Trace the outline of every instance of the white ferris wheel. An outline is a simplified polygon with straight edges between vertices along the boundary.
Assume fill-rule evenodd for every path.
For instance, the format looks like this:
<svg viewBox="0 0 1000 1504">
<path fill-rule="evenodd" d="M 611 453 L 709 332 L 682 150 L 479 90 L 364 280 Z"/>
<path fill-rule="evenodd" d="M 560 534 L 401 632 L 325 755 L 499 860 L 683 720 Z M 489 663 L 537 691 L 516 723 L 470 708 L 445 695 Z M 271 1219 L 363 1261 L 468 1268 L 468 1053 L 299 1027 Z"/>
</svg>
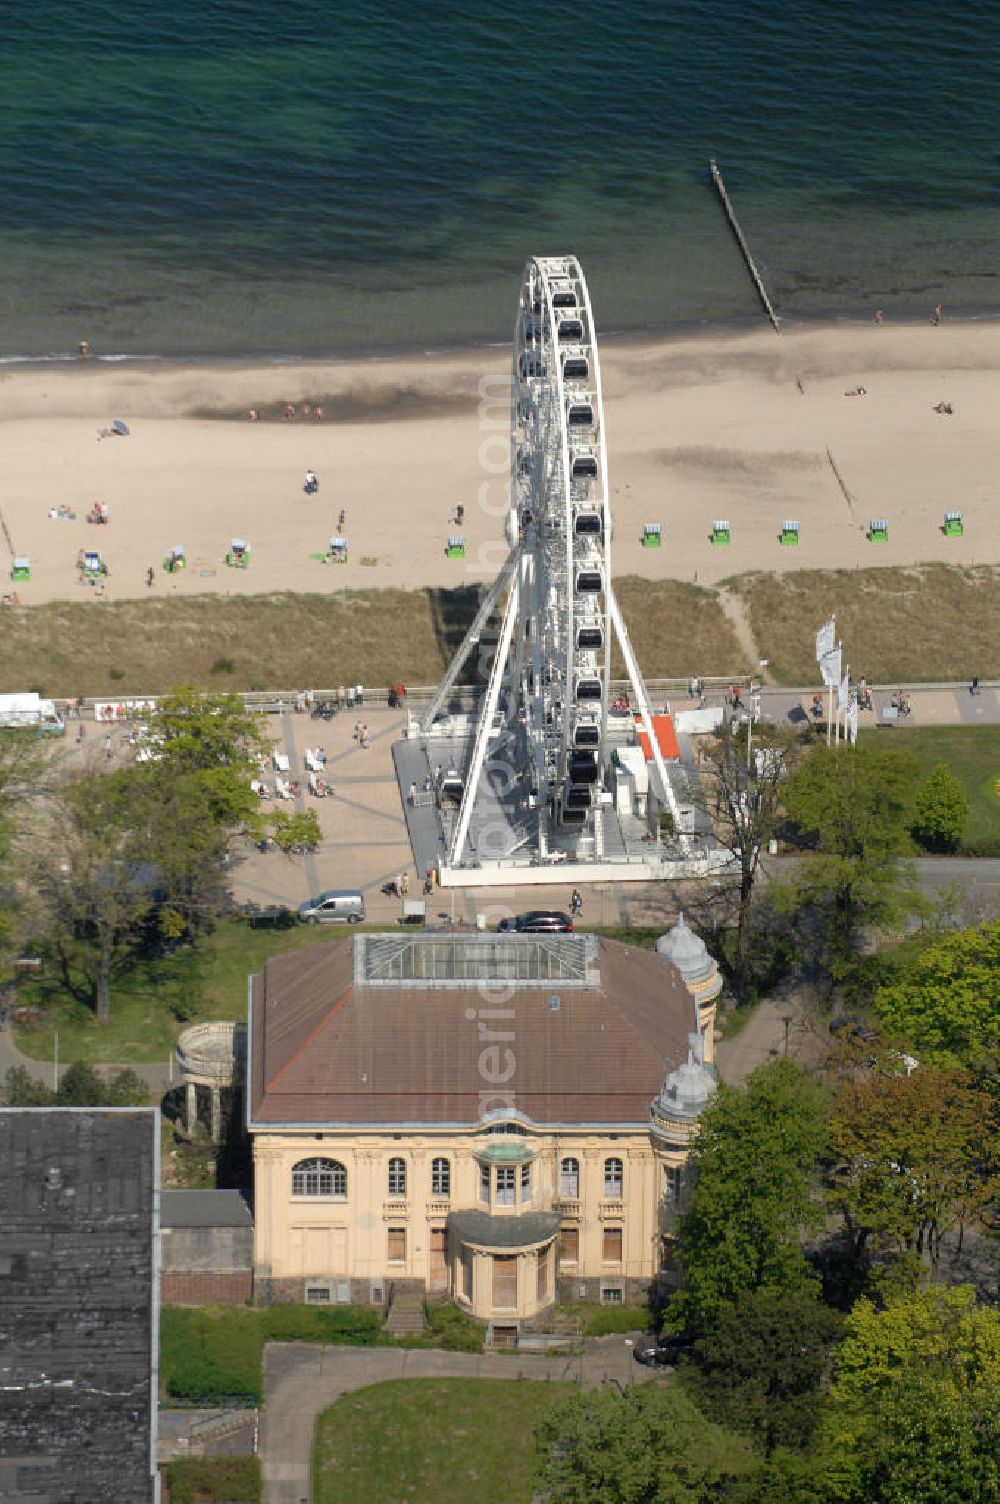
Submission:
<svg viewBox="0 0 1000 1504">
<path fill-rule="evenodd" d="M 541 866 L 560 861 L 606 864 L 631 860 L 621 829 L 610 814 L 610 754 L 624 740 L 635 742 L 634 713 L 652 728 L 649 700 L 611 584 L 612 523 L 600 361 L 588 286 L 577 258 L 533 256 L 525 266 L 515 322 L 511 384 L 511 475 L 507 536 L 510 552 L 419 726 L 430 737 L 473 647 L 485 639 L 489 620 L 505 602 L 487 687 L 476 711 L 460 778 L 462 791 L 457 814 L 446 829 L 447 868 L 473 868 L 510 857 Z M 658 742 L 650 737 L 659 805 L 669 809 L 680 832 L 680 817 Z M 620 647 L 628 688 L 623 696 L 627 727 L 611 697 L 612 638 Z"/>
</svg>

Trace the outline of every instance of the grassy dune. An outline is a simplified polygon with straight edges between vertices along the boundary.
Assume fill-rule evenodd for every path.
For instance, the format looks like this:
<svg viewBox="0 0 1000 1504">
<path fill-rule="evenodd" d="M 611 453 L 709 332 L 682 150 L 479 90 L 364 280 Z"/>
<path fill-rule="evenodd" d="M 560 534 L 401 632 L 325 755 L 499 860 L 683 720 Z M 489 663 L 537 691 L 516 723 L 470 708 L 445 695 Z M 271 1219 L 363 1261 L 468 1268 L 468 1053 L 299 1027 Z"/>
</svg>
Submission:
<svg viewBox="0 0 1000 1504">
<path fill-rule="evenodd" d="M 279 594 L 250 597 L 199 596 L 166 600 L 68 602 L 3 610 L 0 640 L 0 689 L 37 688 L 52 696 L 157 693 L 183 682 L 237 689 L 329 688 L 341 683 L 429 685 L 438 681 L 475 612 L 479 597 L 476 588 L 348 591 L 334 595 Z M 925 567 L 751 575 L 726 582 L 743 603 L 754 635 L 777 683 L 812 683 L 815 677 L 814 633 L 834 610 L 851 667 L 875 682 L 1000 677 L 1000 568 Z M 641 668 L 648 677 L 727 676 L 752 669 L 715 591 L 680 582 L 647 580 L 628 575 L 617 582 L 618 596 Z M 623 671 L 616 651 L 613 672 Z"/>
<path fill-rule="evenodd" d="M 5 690 L 36 688 L 51 696 L 158 693 L 184 682 L 227 688 L 291 689 L 308 685 L 326 688 L 349 682 L 384 686 L 397 681 L 427 685 L 438 681 L 474 614 L 480 597 L 474 588 L 455 590 L 406 590 L 350 591 L 335 595 L 280 594 L 252 597 L 202 596 L 164 600 L 66 602 L 28 608 L 4 608 L 0 641 L 0 686 Z M 732 630 L 713 593 L 685 584 L 625 578 L 618 583 L 619 596 L 639 660 L 648 676 L 731 674 L 741 665 L 741 655 Z"/>
<path fill-rule="evenodd" d="M 786 574 L 758 574 L 728 581 L 730 588 L 743 599 L 753 633 L 777 683 L 810 684 L 817 679 L 814 651 L 815 630 L 834 612 L 851 671 L 874 682 L 916 682 L 1000 676 L 1000 568 L 988 566 L 968 568 L 932 564 L 920 566 L 849 571 L 797 571 Z"/>
</svg>

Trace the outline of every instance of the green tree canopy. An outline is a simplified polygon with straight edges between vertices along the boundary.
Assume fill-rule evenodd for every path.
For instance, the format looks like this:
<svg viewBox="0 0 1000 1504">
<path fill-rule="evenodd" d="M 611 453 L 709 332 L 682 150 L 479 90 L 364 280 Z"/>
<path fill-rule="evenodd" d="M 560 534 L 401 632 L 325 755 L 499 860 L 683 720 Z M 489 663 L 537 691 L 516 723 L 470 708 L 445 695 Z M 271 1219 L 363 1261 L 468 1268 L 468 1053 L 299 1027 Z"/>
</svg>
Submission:
<svg viewBox="0 0 1000 1504">
<path fill-rule="evenodd" d="M 683 1269 L 683 1285 L 668 1309 L 671 1327 L 704 1335 L 721 1311 L 759 1290 L 783 1296 L 808 1289 L 814 1278 L 801 1249 L 800 1230 L 817 1225 L 823 1213 L 813 1196 L 818 1161 L 826 1142 L 827 1099 L 821 1089 L 786 1059 L 758 1066 L 741 1090 L 724 1087 L 703 1114 L 691 1159 L 694 1181 L 689 1210 L 679 1220 L 678 1251 Z"/>
<path fill-rule="evenodd" d="M 647 1384 L 630 1387 L 622 1395 L 607 1387 L 577 1394 L 551 1410 L 535 1431 L 540 1458 L 539 1481 L 546 1504 L 701 1504 L 720 1497 L 722 1481 L 747 1465 L 737 1445 L 727 1444 L 724 1434 L 705 1420 L 681 1389 Z"/>
<path fill-rule="evenodd" d="M 893 743 L 875 741 L 859 743 L 855 748 L 816 746 L 799 766 L 784 790 L 785 809 L 806 848 L 799 870 L 785 892 L 785 906 L 794 910 L 805 904 L 824 919 L 826 961 L 834 977 L 847 977 L 855 963 L 859 931 L 866 925 L 886 926 L 924 908 L 912 866 L 900 859 L 911 847 L 909 830 L 917 765 L 915 757 Z"/>
<path fill-rule="evenodd" d="M 921 949 L 914 960 L 903 965 L 901 974 L 878 990 L 874 1004 L 876 1013 L 887 1029 L 906 1038 L 922 1061 L 946 1065 L 969 1060 L 997 1040 L 1000 1011 L 1000 920 L 938 936 Z"/>
<path fill-rule="evenodd" d="M 804 1290 L 783 1296 L 758 1290 L 735 1306 L 722 1308 L 695 1346 L 692 1361 L 683 1372 L 695 1398 L 713 1419 L 755 1437 L 769 1458 L 778 1446 L 800 1449 L 808 1445 L 820 1416 L 822 1384 L 830 1368 L 831 1356 L 843 1319 Z"/>
<path fill-rule="evenodd" d="M 969 817 L 969 803 L 964 787 L 944 763 L 938 763 L 918 786 L 914 800 L 912 834 L 919 844 L 929 850 L 940 852 L 957 850 Z"/>
<path fill-rule="evenodd" d="M 921 1068 L 908 1076 L 875 1074 L 843 1082 L 837 1094 L 829 1125 L 830 1153 L 836 1167 L 830 1179 L 830 1201 L 842 1214 L 858 1255 L 874 1240 L 879 1247 L 914 1252 L 937 1267 L 943 1235 L 993 1201 L 997 1194 L 997 1104 L 966 1070 Z"/>
<path fill-rule="evenodd" d="M 881 1310 L 867 1299 L 859 1300 L 845 1322 L 845 1338 L 839 1347 L 824 1419 L 824 1459 L 830 1498 L 853 1504 L 984 1504 L 997 1497 L 998 1419 L 997 1397 L 1000 1380 L 1000 1311 L 977 1305 L 971 1286 L 933 1286 L 891 1298 Z"/>
</svg>

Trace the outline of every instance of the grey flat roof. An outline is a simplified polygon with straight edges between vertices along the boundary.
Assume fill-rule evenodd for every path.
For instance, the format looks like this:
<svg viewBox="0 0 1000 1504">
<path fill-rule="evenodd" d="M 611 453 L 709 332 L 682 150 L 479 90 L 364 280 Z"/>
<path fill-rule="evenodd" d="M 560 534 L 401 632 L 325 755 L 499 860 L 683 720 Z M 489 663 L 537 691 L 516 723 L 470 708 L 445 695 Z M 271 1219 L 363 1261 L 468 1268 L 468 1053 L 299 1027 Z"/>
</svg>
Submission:
<svg viewBox="0 0 1000 1504">
<path fill-rule="evenodd" d="M 454 1231 L 460 1240 L 481 1247 L 514 1248 L 529 1247 L 554 1236 L 560 1221 L 559 1214 L 538 1212 L 516 1215 L 493 1215 L 477 1210 L 452 1212 L 448 1220 L 449 1230 Z"/>
<path fill-rule="evenodd" d="M 164 1190 L 161 1194 L 160 1227 L 180 1228 L 252 1226 L 250 1208 L 237 1190 Z"/>
<path fill-rule="evenodd" d="M 158 1114 L 155 1109 L 40 1109 L 0 1109 L 0 1437 L 0 1498 L 55 1504 L 72 1499 L 151 1501 L 154 1395 L 151 1380 L 155 1340 L 154 1209 L 158 1146 Z"/>
</svg>

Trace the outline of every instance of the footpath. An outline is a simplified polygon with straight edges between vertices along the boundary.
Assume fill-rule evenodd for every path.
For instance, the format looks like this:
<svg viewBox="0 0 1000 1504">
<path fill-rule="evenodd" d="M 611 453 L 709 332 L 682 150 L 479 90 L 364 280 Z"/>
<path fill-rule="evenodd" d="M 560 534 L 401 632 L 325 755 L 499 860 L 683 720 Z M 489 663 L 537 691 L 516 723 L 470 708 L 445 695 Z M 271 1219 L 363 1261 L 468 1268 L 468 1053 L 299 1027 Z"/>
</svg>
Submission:
<svg viewBox="0 0 1000 1504">
<path fill-rule="evenodd" d="M 622 1389 L 635 1382 L 648 1382 L 656 1372 L 634 1362 L 631 1343 L 621 1335 L 587 1340 L 584 1353 L 572 1357 L 491 1353 L 472 1354 L 430 1349 L 412 1350 L 323 1346 L 298 1343 L 268 1345 L 264 1353 L 264 1405 L 261 1418 L 260 1441 L 264 1504 L 312 1504 L 311 1458 L 315 1425 L 319 1413 L 350 1392 L 385 1381 L 411 1378 L 524 1379 L 578 1383 L 589 1389 L 610 1382 Z"/>
</svg>

